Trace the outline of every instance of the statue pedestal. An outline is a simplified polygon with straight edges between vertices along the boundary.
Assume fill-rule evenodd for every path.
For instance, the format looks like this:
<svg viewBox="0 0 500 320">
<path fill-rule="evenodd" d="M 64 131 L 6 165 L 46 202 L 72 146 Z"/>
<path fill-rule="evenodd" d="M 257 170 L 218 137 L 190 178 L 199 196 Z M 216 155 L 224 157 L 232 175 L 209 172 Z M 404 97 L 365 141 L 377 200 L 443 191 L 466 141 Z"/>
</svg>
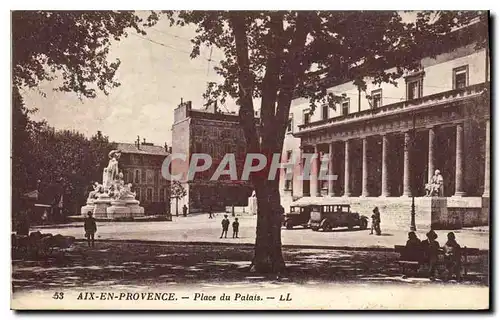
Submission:
<svg viewBox="0 0 500 320">
<path fill-rule="evenodd" d="M 140 217 L 144 216 L 144 208 L 139 205 L 139 201 L 135 199 L 135 193 L 131 192 L 132 183 L 125 185 L 123 177 L 123 173 L 118 171 L 118 160 L 120 157 L 120 150 L 112 150 L 109 154 L 110 161 L 107 167 L 103 169 L 103 181 L 102 185 L 97 182 L 93 184 L 94 191 L 89 194 L 89 198 L 86 205 L 81 208 L 81 214 L 86 217 L 90 211 L 93 213 L 94 218 L 117 219 Z"/>
<path fill-rule="evenodd" d="M 90 202 L 88 201 L 86 206 L 81 207 L 81 215 L 83 216 L 87 216 L 89 212 L 94 213 L 95 206 L 94 201 Z"/>
<path fill-rule="evenodd" d="M 107 210 L 108 218 L 131 218 L 135 217 L 144 216 L 144 208 L 139 206 L 139 201 L 135 200 L 134 196 L 128 195 L 123 199 L 119 199 L 111 201 L 111 206 Z"/>
</svg>

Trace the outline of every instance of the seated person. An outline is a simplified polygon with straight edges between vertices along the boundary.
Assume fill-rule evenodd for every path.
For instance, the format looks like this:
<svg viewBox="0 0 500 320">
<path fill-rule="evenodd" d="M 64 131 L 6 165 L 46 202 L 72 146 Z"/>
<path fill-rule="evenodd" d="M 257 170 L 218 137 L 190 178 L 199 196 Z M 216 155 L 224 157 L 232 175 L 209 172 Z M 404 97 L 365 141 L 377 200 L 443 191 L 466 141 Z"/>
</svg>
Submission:
<svg viewBox="0 0 500 320">
<path fill-rule="evenodd" d="M 422 245 L 420 240 L 415 233 L 415 232 L 412 231 L 408 233 L 408 239 L 406 243 L 404 254 L 403 253 L 402 257 L 404 260 L 413 261 L 421 261 L 422 259 Z"/>
<path fill-rule="evenodd" d="M 426 235 L 427 239 L 422 241 L 423 257 L 423 262 L 429 265 L 429 277 L 432 281 L 434 279 L 437 272 L 438 257 L 440 249 L 440 246 L 437 240 L 438 237 L 434 230 L 430 230 Z"/>
</svg>

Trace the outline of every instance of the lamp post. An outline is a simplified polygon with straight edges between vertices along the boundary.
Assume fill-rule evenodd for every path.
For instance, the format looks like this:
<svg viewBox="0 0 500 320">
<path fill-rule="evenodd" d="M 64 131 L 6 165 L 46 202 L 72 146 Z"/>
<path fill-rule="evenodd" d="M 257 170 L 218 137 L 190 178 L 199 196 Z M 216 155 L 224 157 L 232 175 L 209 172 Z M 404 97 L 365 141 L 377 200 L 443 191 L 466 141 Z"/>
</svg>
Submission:
<svg viewBox="0 0 500 320">
<path fill-rule="evenodd" d="M 415 187 L 415 178 L 411 176 L 410 175 L 411 183 L 411 195 L 412 199 L 411 210 L 411 214 L 410 231 L 416 231 L 415 216 L 415 197 L 414 193 Z M 413 127 L 412 131 L 411 146 L 410 152 L 412 152 L 416 143 L 416 139 L 415 118 L 415 114 L 413 111 L 412 116 L 412 123 Z M 412 166 L 414 161 L 409 161 L 411 162 Z M 414 157 L 410 157 L 411 160 Z"/>
</svg>

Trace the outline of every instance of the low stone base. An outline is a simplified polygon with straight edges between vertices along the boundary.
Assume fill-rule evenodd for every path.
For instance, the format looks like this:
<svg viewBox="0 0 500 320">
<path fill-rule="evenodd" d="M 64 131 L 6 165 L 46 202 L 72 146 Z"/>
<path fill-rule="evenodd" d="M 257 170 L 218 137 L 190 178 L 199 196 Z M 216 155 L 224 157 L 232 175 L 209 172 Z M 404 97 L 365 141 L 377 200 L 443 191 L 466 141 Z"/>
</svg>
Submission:
<svg viewBox="0 0 500 320">
<path fill-rule="evenodd" d="M 92 212 L 95 219 L 103 219 L 116 220 L 131 219 L 144 216 L 144 208 L 138 205 L 138 201 L 131 202 L 109 201 L 98 200 L 94 205 L 86 205 L 81 208 L 81 215 L 86 218 L 88 212 Z"/>
<path fill-rule="evenodd" d="M 417 230 L 442 229 L 454 229 L 458 228 L 483 225 L 481 220 L 484 220 L 485 212 L 483 199 L 483 210 L 481 207 L 481 199 L 476 197 L 463 197 L 458 200 L 445 197 L 415 197 L 415 222 Z M 378 207 L 381 213 L 381 220 L 382 228 L 410 230 L 411 216 L 412 197 L 305 197 L 301 199 L 308 199 L 308 202 L 316 204 L 326 203 L 350 204 L 353 211 L 371 218 L 373 207 Z M 285 207 L 285 211 L 289 211 L 289 207 Z"/>
<path fill-rule="evenodd" d="M 88 205 L 81 207 L 81 212 L 80 210 L 81 215 L 86 217 L 87 216 L 89 212 L 94 213 L 95 205 L 90 205 L 86 204 Z"/>
</svg>

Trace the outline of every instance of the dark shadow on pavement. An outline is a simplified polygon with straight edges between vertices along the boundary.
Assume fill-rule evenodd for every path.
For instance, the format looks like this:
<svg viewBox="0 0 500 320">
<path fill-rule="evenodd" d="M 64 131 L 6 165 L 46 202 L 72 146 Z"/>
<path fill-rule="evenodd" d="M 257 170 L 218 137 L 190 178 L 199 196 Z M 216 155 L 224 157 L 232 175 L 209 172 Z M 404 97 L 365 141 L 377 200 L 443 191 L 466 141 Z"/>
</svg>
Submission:
<svg viewBox="0 0 500 320">
<path fill-rule="evenodd" d="M 245 283 L 268 283 L 275 278 L 249 272 L 248 267 L 253 256 L 253 247 L 245 247 L 178 244 L 173 245 L 107 242 L 98 241 L 95 248 L 89 248 L 83 243 L 77 243 L 71 251 L 54 257 L 12 261 L 12 282 L 14 291 L 31 289 L 80 288 L 94 286 L 153 286 L 160 283 L 172 286 L 186 284 L 194 284 L 201 286 L 222 282 L 229 282 L 245 285 Z M 422 280 L 403 279 L 397 261 L 399 257 L 395 252 L 357 251 L 322 249 L 304 249 L 288 248 L 283 250 L 288 269 L 279 281 L 306 284 L 350 281 L 404 283 Z M 476 268 L 470 270 L 470 276 L 465 283 L 487 284 L 487 271 L 488 263 L 487 259 L 481 260 Z"/>
</svg>

